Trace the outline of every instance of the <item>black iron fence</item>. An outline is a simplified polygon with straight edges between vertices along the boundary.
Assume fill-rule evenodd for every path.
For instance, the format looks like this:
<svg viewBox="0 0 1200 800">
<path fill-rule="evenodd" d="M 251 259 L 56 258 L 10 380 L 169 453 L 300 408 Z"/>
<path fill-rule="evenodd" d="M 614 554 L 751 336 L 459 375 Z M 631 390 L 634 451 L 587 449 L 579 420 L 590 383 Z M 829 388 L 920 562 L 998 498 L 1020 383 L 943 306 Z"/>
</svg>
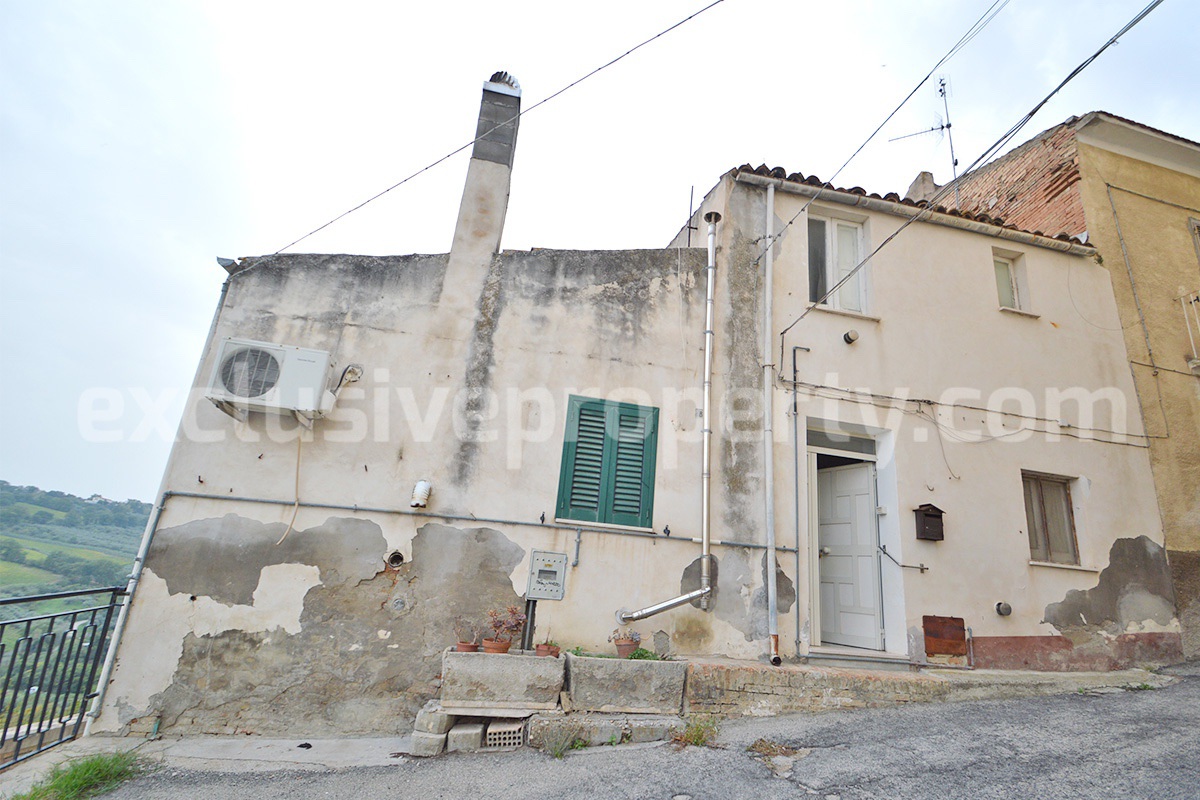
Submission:
<svg viewBox="0 0 1200 800">
<path fill-rule="evenodd" d="M 126 594 L 123 586 L 34 596 L 0 599 L 0 770 L 78 736 L 90 700 L 96 696 L 96 677 L 108 647 L 114 617 Z"/>
</svg>

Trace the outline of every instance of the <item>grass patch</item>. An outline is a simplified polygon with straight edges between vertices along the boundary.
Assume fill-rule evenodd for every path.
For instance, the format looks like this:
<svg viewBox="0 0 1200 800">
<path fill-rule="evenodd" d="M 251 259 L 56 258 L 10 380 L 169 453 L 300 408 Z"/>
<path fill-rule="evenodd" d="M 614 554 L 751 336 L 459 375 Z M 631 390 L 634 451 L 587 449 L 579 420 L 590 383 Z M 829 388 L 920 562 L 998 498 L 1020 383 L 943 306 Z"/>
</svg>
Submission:
<svg viewBox="0 0 1200 800">
<path fill-rule="evenodd" d="M 34 585 L 51 583 L 59 580 L 59 575 L 36 567 L 12 563 L 5 561 L 0 561 L 0 586 Z"/>
<path fill-rule="evenodd" d="M 1133 691 L 1142 691 L 1153 690 L 1157 688 L 1157 687 L 1151 684 L 1143 682 L 1139 684 L 1127 687 L 1128 690 Z"/>
<path fill-rule="evenodd" d="M 688 721 L 684 730 L 673 737 L 673 741 L 680 746 L 711 746 L 715 740 L 719 731 L 719 721 L 716 717 L 702 716 Z"/>
<path fill-rule="evenodd" d="M 98 754 L 67 762 L 54 767 L 47 777 L 33 786 L 29 792 L 14 796 L 10 800 L 81 800 L 102 794 L 145 772 L 145 766 L 133 750 L 115 753 Z"/>
<path fill-rule="evenodd" d="M 556 759 L 562 759 L 567 751 L 582 749 L 587 747 L 588 742 L 580 737 L 581 729 L 577 726 L 549 730 L 544 737 L 542 750 Z"/>
<path fill-rule="evenodd" d="M 27 514 L 32 515 L 38 512 L 44 512 L 50 515 L 54 520 L 60 520 L 67 516 L 67 512 L 49 508 L 24 502 L 17 502 L 12 504 L 12 507 L 20 509 L 26 512 Z"/>
</svg>

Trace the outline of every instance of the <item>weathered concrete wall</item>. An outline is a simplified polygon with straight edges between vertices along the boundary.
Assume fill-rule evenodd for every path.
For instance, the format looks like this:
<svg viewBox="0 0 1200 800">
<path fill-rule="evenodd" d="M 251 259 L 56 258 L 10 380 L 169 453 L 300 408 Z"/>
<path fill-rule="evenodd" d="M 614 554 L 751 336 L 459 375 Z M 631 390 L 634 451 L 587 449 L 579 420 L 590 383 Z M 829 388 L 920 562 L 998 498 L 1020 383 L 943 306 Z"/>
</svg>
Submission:
<svg viewBox="0 0 1200 800">
<path fill-rule="evenodd" d="M 1200 156 L 1196 156 L 1191 174 L 1174 170 L 1092 143 L 1087 135 L 1079 146 L 1082 175 L 1082 200 L 1087 211 L 1089 234 L 1104 256 L 1104 264 L 1111 274 L 1132 370 L 1148 432 L 1152 434 L 1150 455 L 1168 554 L 1175 573 L 1178 611 L 1184 624 L 1184 651 L 1188 658 L 1200 658 L 1200 626 L 1194 606 L 1200 597 L 1195 588 L 1200 582 L 1194 555 L 1200 552 L 1200 393 L 1197 378 L 1188 367 L 1191 349 L 1178 297 L 1200 289 L 1200 260 L 1189 227 L 1189 219 L 1200 218 Z"/>
<path fill-rule="evenodd" d="M 251 261 L 233 277 L 164 479 L 165 507 L 98 729 L 135 731 L 160 715 L 166 730 L 340 733 L 402 731 L 434 689 L 440 654 L 454 639 L 454 617 L 483 621 L 486 610 L 521 602 L 532 549 L 568 553 L 567 597 L 539 604 L 537 638 L 605 649 L 615 610 L 654 604 L 694 585 L 698 548 L 705 256 L 701 249 L 655 251 L 539 251 L 491 255 L 460 275 L 447 273 L 447 257 L 276 256 Z M 868 267 L 868 314 L 814 310 L 785 342 L 810 348 L 799 357 L 798 452 L 794 452 L 790 392 L 777 390 L 773 446 L 777 535 L 800 554 L 782 554 L 776 575 L 785 655 L 804 655 L 813 643 L 815 537 L 810 526 L 803 435 L 809 423 L 841 422 L 878 439 L 882 539 L 897 560 L 930 566 L 928 573 L 905 573 L 883 561 L 885 649 L 904 654 L 923 614 L 962 615 L 980 636 L 1060 635 L 1043 617 L 1045 607 L 1093 587 L 1115 541 L 1141 538 L 1162 545 L 1145 449 L 1068 434 L 1082 428 L 1140 430 L 1108 275 L 1087 260 L 1034 246 L 1023 247 L 1036 316 L 1015 317 L 997 310 L 989 236 L 918 224 Z M 717 587 L 713 613 L 684 607 L 637 625 L 648 642 L 677 653 L 758 658 L 766 647 L 761 371 L 762 346 L 760 250 L 767 212 L 763 190 L 726 179 L 705 203 L 724 213 L 717 277 L 713 510 Z M 567 398 L 571 394 L 635 402 L 660 409 L 652 525 L 642 531 L 554 522 Z M 327 349 L 338 366 L 361 364 L 363 379 L 343 389 L 335 411 L 308 431 L 286 417 L 257 414 L 237 423 L 202 398 L 221 339 L 228 336 Z M 1072 476 L 1079 486 L 1076 513 L 1081 569 L 1030 564 L 1021 491 L 1022 468 Z M 1081 407 L 1049 411 L 1038 396 L 1023 416 L 974 410 L 902 399 L 939 397 L 967 386 L 981 406 L 1012 388 L 1114 390 L 1117 397 L 1087 420 Z M 795 225 L 781 239 L 776 253 L 774 330 L 782 330 L 808 307 L 805 226 Z M 945 542 L 916 542 L 910 510 L 923 501 L 940 505 L 949 519 Z M 1172 634 L 1174 622 L 1136 602 L 1125 611 L 1126 631 Z M 868 246 L 897 229 L 898 217 L 817 205 L 864 224 Z M 418 478 L 433 482 L 429 509 L 413 512 L 406 503 Z M 802 198 L 777 194 L 775 230 L 797 214 Z M 1023 423 L 1049 418 L 1071 424 L 1067 435 Z M 855 386 L 892 399 L 866 401 L 845 391 Z M 999 618 L 992 609 L 999 599 L 1014 603 L 1013 617 Z M 841 336 L 852 326 L 861 336 L 852 347 Z M 798 456 L 801 471 L 795 493 L 790 477 Z M 404 556 L 398 569 L 385 566 L 392 552 Z"/>
</svg>

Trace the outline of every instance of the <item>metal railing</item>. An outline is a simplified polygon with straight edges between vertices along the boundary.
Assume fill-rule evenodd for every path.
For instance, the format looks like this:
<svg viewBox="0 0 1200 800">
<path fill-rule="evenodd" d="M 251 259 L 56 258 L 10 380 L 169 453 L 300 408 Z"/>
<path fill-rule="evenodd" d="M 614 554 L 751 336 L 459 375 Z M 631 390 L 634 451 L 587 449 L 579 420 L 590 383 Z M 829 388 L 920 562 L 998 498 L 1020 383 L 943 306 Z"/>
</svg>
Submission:
<svg viewBox="0 0 1200 800">
<path fill-rule="evenodd" d="M 107 649 L 113 618 L 126 593 L 122 586 L 41 595 L 0 599 L 0 771 L 79 735 L 88 701 L 96 695 L 96 676 Z"/>
</svg>

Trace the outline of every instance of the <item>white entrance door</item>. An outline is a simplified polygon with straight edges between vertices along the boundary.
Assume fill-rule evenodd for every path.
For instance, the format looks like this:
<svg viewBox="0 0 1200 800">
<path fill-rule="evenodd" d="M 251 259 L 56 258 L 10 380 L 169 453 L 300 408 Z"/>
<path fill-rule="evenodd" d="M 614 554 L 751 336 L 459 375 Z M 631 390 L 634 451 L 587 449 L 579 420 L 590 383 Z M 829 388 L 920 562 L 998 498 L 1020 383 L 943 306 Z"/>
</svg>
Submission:
<svg viewBox="0 0 1200 800">
<path fill-rule="evenodd" d="M 875 492 L 874 465 L 869 463 L 851 465 L 819 470 L 818 475 L 818 536 L 820 591 L 819 596 L 821 635 L 823 642 L 878 650 L 882 650 L 882 618 Z"/>
</svg>

